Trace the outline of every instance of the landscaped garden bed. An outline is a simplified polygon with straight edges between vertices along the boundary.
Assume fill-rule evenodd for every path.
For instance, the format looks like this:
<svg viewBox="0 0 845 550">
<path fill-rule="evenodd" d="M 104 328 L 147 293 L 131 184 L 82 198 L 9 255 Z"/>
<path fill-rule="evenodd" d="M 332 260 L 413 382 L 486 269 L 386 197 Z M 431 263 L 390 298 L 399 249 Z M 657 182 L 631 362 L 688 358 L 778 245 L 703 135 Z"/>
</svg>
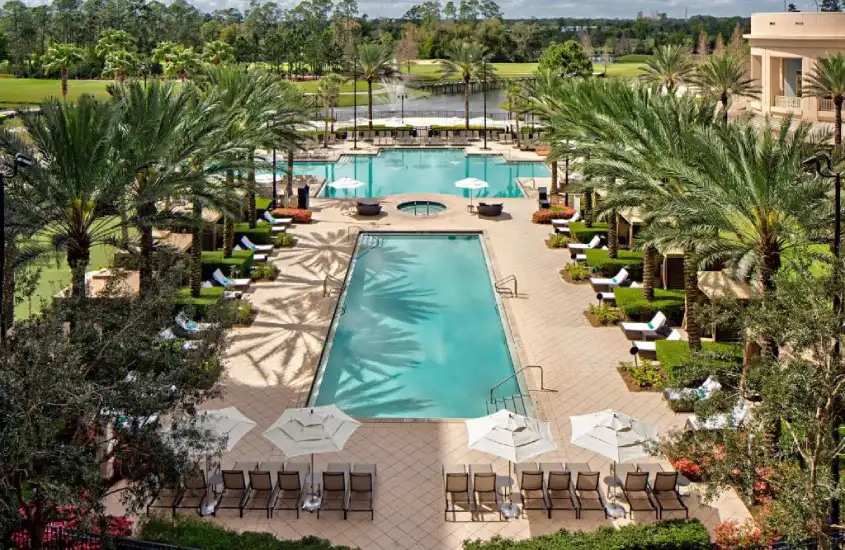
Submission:
<svg viewBox="0 0 845 550">
<path fill-rule="evenodd" d="M 629 274 L 629 280 L 642 280 L 642 275 L 643 253 L 638 251 L 622 250 L 618 250 L 616 259 L 608 257 L 608 250 L 602 249 L 589 249 L 585 251 L 586 259 L 586 264 L 592 268 L 597 277 L 613 277 L 618 273 L 620 269 L 625 268 Z"/>
<path fill-rule="evenodd" d="M 558 250 L 567 250 L 567 247 L 570 241 L 569 237 L 565 235 L 556 233 L 550 235 L 549 238 L 544 241 L 546 245 L 549 249 Z"/>
<path fill-rule="evenodd" d="M 584 243 L 589 243 L 596 234 L 605 241 L 607 237 L 608 223 L 598 222 L 593 223 L 591 227 L 587 227 L 584 222 L 578 222 L 573 222 L 569 224 L 570 230 L 570 235 L 579 242 Z"/>
<path fill-rule="evenodd" d="M 661 340 L 656 343 L 656 350 L 657 358 L 664 370 L 671 385 L 677 386 L 675 374 L 676 369 L 688 361 L 691 356 L 688 341 L 675 341 Z M 737 370 L 741 369 L 743 357 L 742 345 L 736 343 L 722 342 L 714 342 L 704 341 L 702 345 L 702 352 L 714 355 L 718 354 L 721 360 L 707 362 L 711 365 L 724 368 L 728 370 Z"/>
<path fill-rule="evenodd" d="M 295 208 L 278 208 L 272 211 L 272 215 L 276 218 L 283 218 L 288 217 L 292 218 L 294 223 L 303 224 L 311 223 L 312 219 L 312 212 L 311 210 Z"/>
<path fill-rule="evenodd" d="M 234 224 L 235 243 L 239 242 L 244 235 L 251 241 L 256 244 L 272 244 L 272 226 L 268 223 L 260 223 L 254 228 L 250 228 L 248 222 L 242 222 Z"/>
<path fill-rule="evenodd" d="M 623 313 L 617 308 L 611 306 L 603 302 L 602 303 L 589 305 L 587 310 L 584 312 L 584 316 L 591 325 L 596 328 L 612 326 L 616 325 L 623 319 Z"/>
<path fill-rule="evenodd" d="M 635 321 L 647 322 L 659 311 L 663 312 L 671 324 L 679 325 L 683 321 L 684 309 L 684 292 L 677 290 L 666 290 L 658 288 L 654 288 L 654 299 L 650 302 L 644 297 L 642 288 L 624 287 L 616 287 L 614 291 L 617 307 L 621 309 L 630 320 Z"/>
<path fill-rule="evenodd" d="M 588 267 L 576 263 L 567 264 L 567 265 L 559 271 L 561 279 L 570 284 L 588 284 L 589 282 L 590 272 Z"/>
<path fill-rule="evenodd" d="M 661 366 L 648 359 L 639 359 L 636 363 L 632 362 L 620 362 L 617 371 L 630 392 L 658 392 L 662 390 L 665 384 L 666 379 L 666 375 Z"/>
<path fill-rule="evenodd" d="M 570 219 L 574 214 L 574 209 L 569 207 L 553 206 L 547 209 L 540 209 L 532 214 L 532 223 L 539 224 L 551 224 L 552 220 L 561 219 Z"/>
<path fill-rule="evenodd" d="M 226 277 L 246 277 L 250 272 L 254 252 L 250 250 L 233 250 L 230 258 L 223 258 L 223 251 L 202 251 L 202 272 L 204 280 L 211 280 L 214 271 L 220 269 Z"/>
<path fill-rule="evenodd" d="M 188 307 L 195 312 L 194 318 L 200 319 L 204 317 L 210 309 L 216 306 L 222 301 L 224 288 L 217 286 L 211 287 L 202 287 L 200 291 L 200 297 L 195 297 L 191 296 L 190 287 L 183 287 L 178 290 L 175 302 L 178 309 L 182 309 Z"/>
</svg>

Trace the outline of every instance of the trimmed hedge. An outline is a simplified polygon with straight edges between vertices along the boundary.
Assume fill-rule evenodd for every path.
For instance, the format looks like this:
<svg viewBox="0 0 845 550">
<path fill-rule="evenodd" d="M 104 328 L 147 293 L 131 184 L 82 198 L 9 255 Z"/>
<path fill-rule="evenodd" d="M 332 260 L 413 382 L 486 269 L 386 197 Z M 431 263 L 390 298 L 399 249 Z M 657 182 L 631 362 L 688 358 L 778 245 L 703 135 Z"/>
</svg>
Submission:
<svg viewBox="0 0 845 550">
<path fill-rule="evenodd" d="M 561 550 L 641 550 L 645 549 L 662 550 L 710 550 L 709 534 L 705 526 L 697 519 L 688 520 L 672 520 L 649 524 L 623 526 L 619 529 L 603 526 L 592 532 L 579 532 L 569 533 L 563 530 L 554 533 L 523 540 L 504 539 L 497 536 L 487 541 L 477 540 L 464 542 L 463 546 L 464 550 L 544 550 L 548 549 Z"/>
<path fill-rule="evenodd" d="M 590 249 L 585 251 L 587 265 L 591 267 L 598 276 L 605 277 L 614 277 L 621 268 L 626 268 L 629 273 L 629 280 L 642 281 L 642 275 L 643 253 L 638 251 L 622 250 L 617 250 L 617 258 L 612 259 L 608 257 L 608 251 L 601 249 Z"/>
<path fill-rule="evenodd" d="M 574 209 L 556 208 L 551 209 L 542 209 L 533 213 L 532 218 L 532 223 L 539 224 L 550 224 L 553 219 L 566 219 L 571 218 L 574 214 Z"/>
<path fill-rule="evenodd" d="M 328 540 L 310 536 L 297 540 L 287 540 L 277 539 L 273 534 L 247 531 L 236 532 L 211 522 L 188 516 L 177 516 L 171 520 L 149 517 L 140 525 L 139 538 L 143 540 L 206 550 L 227 550 L 238 549 L 261 550 L 352 550 L 346 546 L 334 546 Z"/>
<path fill-rule="evenodd" d="M 658 311 L 662 311 L 667 318 L 670 324 L 680 324 L 683 319 L 684 311 L 684 292 L 679 290 L 666 290 L 655 287 L 654 294 L 654 300 L 649 302 L 644 296 L 642 288 L 618 287 L 614 289 L 617 307 L 625 313 L 627 317 L 635 321 L 649 321 Z"/>
<path fill-rule="evenodd" d="M 199 297 L 192 297 L 190 293 L 190 287 L 183 287 L 178 289 L 175 301 L 177 310 L 182 310 L 184 306 L 188 306 L 192 307 L 195 313 L 194 318 L 201 319 L 206 316 L 209 309 L 218 305 L 222 300 L 224 289 L 218 286 L 208 288 L 206 287 L 201 288 L 201 292 Z"/>
<path fill-rule="evenodd" d="M 272 215 L 277 218 L 291 217 L 294 223 L 300 224 L 303 223 L 311 223 L 312 219 L 312 214 L 311 210 L 292 208 L 280 208 L 273 210 Z"/>
<path fill-rule="evenodd" d="M 674 374 L 676 368 L 683 365 L 690 357 L 689 343 L 685 341 L 676 341 L 658 340 L 656 344 L 656 352 L 657 358 L 664 370 L 671 384 L 676 384 Z M 712 342 L 706 341 L 702 343 L 702 352 L 716 353 L 733 357 L 732 361 L 725 362 L 722 366 L 726 369 L 741 368 L 743 357 L 743 350 L 742 345 L 736 343 L 722 342 Z"/>
<path fill-rule="evenodd" d="M 263 215 L 264 211 L 268 210 L 272 202 L 272 198 L 256 197 L 256 209 L 259 216 Z"/>
<path fill-rule="evenodd" d="M 254 244 L 272 244 L 272 239 L 271 224 L 259 222 L 256 228 L 250 228 L 248 222 L 241 222 L 234 224 L 235 244 L 238 244 L 243 236 L 247 236 Z"/>
<path fill-rule="evenodd" d="M 602 239 L 607 240 L 608 223 L 595 222 L 592 227 L 589 228 L 585 226 L 584 222 L 574 222 L 569 225 L 570 229 L 570 234 L 579 242 L 584 243 L 588 243 L 595 235 L 599 235 Z"/>
<path fill-rule="evenodd" d="M 243 277 L 248 276 L 252 262 L 254 252 L 249 250 L 232 250 L 232 256 L 224 259 L 222 251 L 202 251 L 202 273 L 204 279 L 211 280 L 213 272 L 219 268 L 227 278 L 232 276 L 232 265 L 236 268 L 236 277 Z"/>
</svg>

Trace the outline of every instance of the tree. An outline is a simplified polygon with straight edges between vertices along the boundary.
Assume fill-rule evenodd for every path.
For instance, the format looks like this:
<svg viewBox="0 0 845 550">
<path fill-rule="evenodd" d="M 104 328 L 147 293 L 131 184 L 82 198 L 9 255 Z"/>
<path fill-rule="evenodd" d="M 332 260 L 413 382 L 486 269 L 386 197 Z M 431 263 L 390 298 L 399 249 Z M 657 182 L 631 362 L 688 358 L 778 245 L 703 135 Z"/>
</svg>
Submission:
<svg viewBox="0 0 845 550">
<path fill-rule="evenodd" d="M 538 28 L 537 24 L 520 21 L 511 26 L 510 35 L 516 49 L 516 59 L 522 61 L 528 62 L 532 61 L 534 57 L 537 39 Z"/>
<path fill-rule="evenodd" d="M 202 55 L 203 62 L 208 64 L 217 66 L 232 63 L 235 59 L 233 46 L 220 41 L 214 41 L 212 42 L 208 42 L 204 45 Z"/>
<path fill-rule="evenodd" d="M 383 78 L 391 76 L 396 73 L 393 63 L 393 55 L 392 50 L 386 49 L 382 45 L 374 43 L 360 45 L 352 61 L 354 68 L 349 72 L 354 72 L 358 78 L 362 78 L 367 82 L 368 100 L 368 108 L 369 128 L 372 129 L 373 125 L 373 81 L 378 78 Z"/>
<path fill-rule="evenodd" d="M 469 105 L 470 83 L 473 78 L 481 79 L 493 73 L 492 68 L 488 67 L 484 57 L 486 53 L 485 47 L 478 43 L 471 43 L 461 42 L 453 45 L 446 52 L 447 57 L 442 64 L 441 78 L 445 80 L 455 75 L 459 76 L 464 85 L 465 127 L 468 131 L 470 114 Z"/>
<path fill-rule="evenodd" d="M 800 11 L 796 6 L 794 3 L 789 3 L 788 6 L 787 11 L 791 13 L 800 12 Z"/>
<path fill-rule="evenodd" d="M 409 75 L 411 72 L 411 62 L 419 57 L 419 47 L 418 28 L 412 23 L 406 23 L 403 29 L 402 39 L 396 44 L 395 51 L 395 57 L 400 64 L 405 62 Z"/>
<path fill-rule="evenodd" d="M 695 67 L 686 50 L 683 46 L 667 45 L 654 50 L 654 58 L 646 61 L 646 66 L 642 68 L 641 80 L 659 83 L 665 87 L 668 92 L 673 93 L 679 84 L 685 83 L 694 73 Z"/>
<path fill-rule="evenodd" d="M 337 105 L 341 87 L 346 79 L 340 75 L 331 73 L 321 78 L 318 84 L 317 91 L 317 95 L 323 103 L 324 111 L 324 120 L 325 124 L 323 144 L 324 148 L 328 148 L 329 122 L 334 120 L 334 109 Z"/>
<path fill-rule="evenodd" d="M 841 5 L 839 0 L 821 0 L 820 7 L 820 11 L 825 12 L 841 12 Z"/>
<path fill-rule="evenodd" d="M 165 56 L 163 64 L 164 73 L 169 76 L 178 76 L 183 83 L 191 76 L 201 71 L 201 65 L 197 54 L 192 48 L 179 45 L 170 53 Z"/>
<path fill-rule="evenodd" d="M 108 58 L 109 54 L 123 50 L 131 52 L 136 52 L 136 46 L 135 39 L 128 32 L 121 30 L 108 29 L 102 33 L 96 45 L 95 50 L 98 56 L 104 58 Z"/>
<path fill-rule="evenodd" d="M 42 63 L 44 72 L 49 74 L 58 70 L 60 74 L 62 95 L 63 99 L 67 100 L 68 80 L 68 69 L 79 62 L 83 60 L 82 50 L 71 44 L 55 44 L 49 48 L 42 58 Z"/>
<path fill-rule="evenodd" d="M 749 73 L 745 57 L 737 57 L 726 53 L 720 55 L 714 54 L 708 57 L 696 67 L 695 72 L 689 80 L 691 84 L 705 95 L 717 97 L 721 104 L 724 121 L 728 121 L 728 101 L 732 95 L 736 95 L 754 98 L 759 97 L 760 91 Z"/>
<path fill-rule="evenodd" d="M 519 147 L 521 138 L 519 124 L 520 117 L 523 107 L 522 102 L 523 104 L 524 91 L 519 84 L 511 84 L 506 90 L 506 97 L 509 111 L 513 117 L 515 122 L 515 129 L 517 138 L 517 146 Z"/>
<path fill-rule="evenodd" d="M 804 77 L 803 92 L 813 97 L 832 99 L 835 111 L 834 142 L 836 150 L 840 150 L 842 143 L 842 106 L 845 99 L 845 57 L 842 53 L 838 52 L 828 57 L 819 58 L 809 73 Z"/>
<path fill-rule="evenodd" d="M 708 59 L 709 49 L 709 41 L 706 30 L 702 30 L 699 34 L 696 51 L 698 58 L 699 63 L 703 63 Z"/>
<path fill-rule="evenodd" d="M 137 74 L 139 63 L 136 54 L 126 50 L 122 49 L 109 52 L 106 57 L 104 68 L 102 72 L 103 76 L 114 77 L 119 83 L 123 83 L 127 76 L 131 76 Z"/>
<path fill-rule="evenodd" d="M 540 57 L 538 65 L 538 70 L 549 69 L 558 72 L 559 75 L 570 77 L 586 77 L 592 75 L 592 64 L 590 60 L 583 50 L 582 45 L 578 42 L 574 40 L 569 40 L 562 44 L 552 44 L 544 51 Z"/>
<path fill-rule="evenodd" d="M 443 13 L 443 17 L 448 20 L 452 20 L 453 21 L 457 19 L 457 10 L 453 1 L 454 0 L 448 0 L 444 7 Z"/>
</svg>

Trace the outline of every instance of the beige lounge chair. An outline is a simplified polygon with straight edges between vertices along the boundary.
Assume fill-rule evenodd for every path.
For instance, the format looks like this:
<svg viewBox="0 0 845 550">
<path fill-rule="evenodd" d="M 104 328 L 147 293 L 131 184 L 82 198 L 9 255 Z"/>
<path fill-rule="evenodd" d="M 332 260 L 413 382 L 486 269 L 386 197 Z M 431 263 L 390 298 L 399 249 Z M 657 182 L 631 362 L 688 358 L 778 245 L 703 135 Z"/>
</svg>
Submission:
<svg viewBox="0 0 845 550">
<path fill-rule="evenodd" d="M 298 519 L 299 517 L 299 511 L 305 492 L 304 488 L 307 476 L 310 471 L 310 466 L 306 463 L 288 463 L 281 465 L 276 471 L 277 485 L 277 497 L 274 503 L 273 510 L 294 510 Z"/>
<path fill-rule="evenodd" d="M 469 476 L 464 465 L 443 465 L 442 472 L 444 483 L 444 496 L 445 500 L 444 521 L 447 521 L 449 512 L 453 513 L 471 510 L 472 501 L 470 495 L 470 491 Z M 464 505 L 464 509 L 459 508 L 458 505 Z"/>
<path fill-rule="evenodd" d="M 605 503 L 599 485 L 599 472 L 591 472 L 579 471 L 577 477 L 575 488 L 576 501 L 580 511 L 589 510 L 602 510 L 606 519 L 608 516 Z"/>
<path fill-rule="evenodd" d="M 655 514 L 655 519 L 658 519 L 658 512 L 651 499 L 648 488 L 648 482 L 649 476 L 648 472 L 628 472 L 625 479 L 622 490 L 625 500 L 628 502 L 630 511 L 629 516 L 633 519 L 634 512 L 646 512 Z"/>
<path fill-rule="evenodd" d="M 371 520 L 374 520 L 374 496 L 376 476 L 376 464 L 354 464 L 350 474 L 349 495 L 347 510 L 349 512 L 368 512 L 371 516 Z"/>
<path fill-rule="evenodd" d="M 147 506 L 148 515 L 151 509 L 167 509 L 171 510 L 171 515 L 175 516 L 177 508 L 185 491 L 185 488 L 178 486 L 164 486 L 157 495 Z"/>
<path fill-rule="evenodd" d="M 185 489 L 182 496 L 176 506 L 177 509 L 190 508 L 196 509 L 199 514 L 200 514 L 208 496 L 208 487 L 204 470 L 200 469 L 187 477 L 185 481 Z"/>
<path fill-rule="evenodd" d="M 218 509 L 239 509 L 239 517 L 243 517 L 243 513 L 246 503 L 249 499 L 251 491 L 251 486 L 247 481 L 244 472 L 253 470 L 257 467 L 257 463 L 237 463 L 232 470 L 222 470 L 223 490 L 218 498 L 214 508 L 213 515 L 216 515 Z"/>
<path fill-rule="evenodd" d="M 485 511 L 496 511 L 499 515 L 500 519 L 503 519 L 496 480 L 496 476 L 490 464 L 472 464 L 469 469 L 472 480 L 472 486 L 473 502 L 476 515 L 483 513 Z M 488 509 L 484 509 L 485 506 L 494 506 L 494 510 Z"/>
<path fill-rule="evenodd" d="M 321 511 L 339 511 L 343 513 L 344 520 L 347 520 L 347 499 L 348 495 L 346 478 L 349 473 L 349 464 L 330 463 L 327 468 L 322 474 L 322 497 L 317 512 L 317 518 L 319 519 Z"/>
<path fill-rule="evenodd" d="M 523 506 L 523 510 L 546 510 L 548 513 L 548 507 L 545 497 L 545 490 L 544 475 L 536 463 L 517 464 L 516 471 L 519 482 L 519 489 L 520 497 Z"/>
<path fill-rule="evenodd" d="M 248 473 L 251 490 L 244 507 L 247 510 L 265 510 L 269 520 L 272 516 L 272 512 L 277 494 L 277 487 L 273 485 L 273 476 L 271 470 L 262 470 L 248 471 Z"/>
<path fill-rule="evenodd" d="M 576 519 L 580 518 L 580 512 L 576 501 L 572 492 L 572 473 L 564 469 L 563 465 L 559 463 L 543 463 L 543 470 L 548 476 L 546 484 L 546 492 L 549 506 L 548 511 L 548 516 L 551 520 L 553 510 L 557 509 L 568 510 L 574 510 Z"/>
<path fill-rule="evenodd" d="M 687 519 L 689 516 L 689 510 L 683 502 L 677 487 L 678 479 L 678 472 L 655 472 L 654 479 L 651 488 L 651 492 L 655 499 L 658 510 L 657 518 L 662 520 L 664 511 L 683 511 Z"/>
</svg>

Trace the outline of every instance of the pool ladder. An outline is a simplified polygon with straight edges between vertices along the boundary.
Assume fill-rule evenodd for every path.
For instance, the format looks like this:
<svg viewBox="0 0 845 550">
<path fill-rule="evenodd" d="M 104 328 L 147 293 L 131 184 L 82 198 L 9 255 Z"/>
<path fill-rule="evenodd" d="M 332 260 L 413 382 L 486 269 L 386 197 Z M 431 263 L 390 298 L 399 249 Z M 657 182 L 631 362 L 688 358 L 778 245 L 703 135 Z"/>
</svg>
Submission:
<svg viewBox="0 0 845 550">
<path fill-rule="evenodd" d="M 507 294 L 512 297 L 518 297 L 518 281 L 514 275 L 510 275 L 495 282 L 494 287 L 497 293 L 502 294 Z M 512 289 L 511 285 L 512 282 Z"/>
<path fill-rule="evenodd" d="M 518 414 L 527 415 L 528 413 L 526 402 L 531 403 L 531 398 L 530 393 L 526 394 L 520 393 L 502 397 L 494 397 L 495 390 L 527 369 L 539 369 L 540 373 L 540 388 L 536 390 L 527 389 L 529 391 L 556 392 L 557 390 L 546 388 L 544 381 L 544 371 L 542 366 L 538 365 L 527 365 L 499 382 L 490 389 L 490 398 L 486 404 L 487 410 L 489 414 L 505 409 Z"/>
<path fill-rule="evenodd" d="M 345 285 L 344 281 L 341 280 L 331 275 L 327 274 L 324 279 L 323 284 L 323 297 L 325 298 L 331 296 L 332 292 L 336 289 L 338 290 L 338 295 L 342 294 L 343 289 Z"/>
</svg>

